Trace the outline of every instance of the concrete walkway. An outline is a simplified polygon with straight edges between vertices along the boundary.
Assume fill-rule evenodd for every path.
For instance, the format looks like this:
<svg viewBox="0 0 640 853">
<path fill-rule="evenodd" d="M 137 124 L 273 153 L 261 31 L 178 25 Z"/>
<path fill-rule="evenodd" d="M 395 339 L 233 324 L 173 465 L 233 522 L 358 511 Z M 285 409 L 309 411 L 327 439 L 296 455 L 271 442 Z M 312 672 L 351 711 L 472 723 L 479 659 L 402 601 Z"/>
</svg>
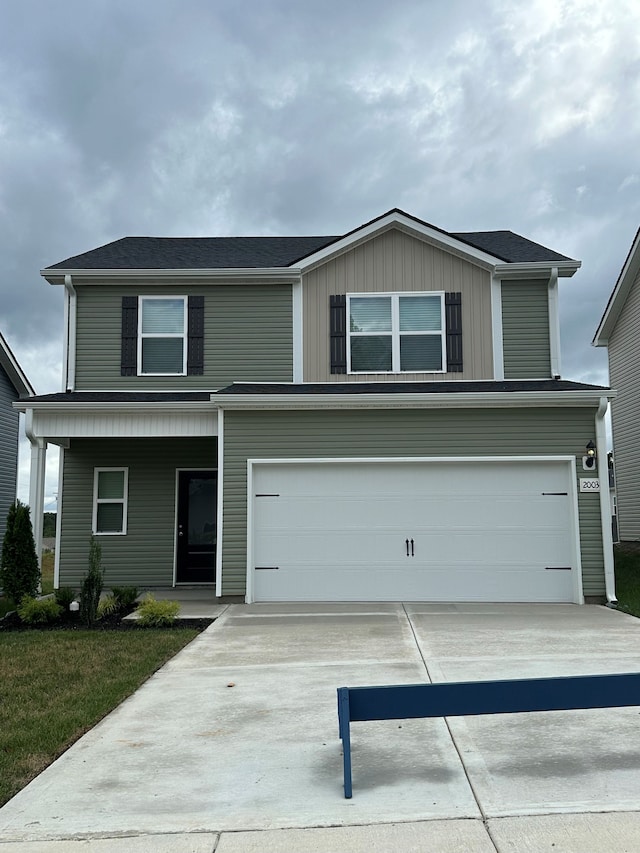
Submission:
<svg viewBox="0 0 640 853">
<path fill-rule="evenodd" d="M 640 732 L 638 708 L 353 724 L 354 799 L 344 800 L 335 690 L 340 685 L 442 681 L 640 671 L 640 621 L 605 608 L 576 606 L 377 604 L 230 605 L 216 622 L 155 675 L 143 687 L 0 810 L 0 852 L 49 853 L 68 851 L 215 851 L 219 853 L 404 850 L 425 853 L 484 853 L 552 850 L 556 853 L 619 853 L 640 850 Z"/>
</svg>

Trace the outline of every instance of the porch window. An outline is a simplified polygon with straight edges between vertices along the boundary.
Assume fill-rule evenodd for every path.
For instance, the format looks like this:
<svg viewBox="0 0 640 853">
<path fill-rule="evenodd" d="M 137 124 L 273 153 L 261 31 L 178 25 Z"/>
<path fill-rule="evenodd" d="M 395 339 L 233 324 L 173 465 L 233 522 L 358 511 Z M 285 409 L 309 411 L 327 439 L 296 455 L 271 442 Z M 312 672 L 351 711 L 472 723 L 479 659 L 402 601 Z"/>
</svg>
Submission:
<svg viewBox="0 0 640 853">
<path fill-rule="evenodd" d="M 446 354 L 444 293 L 409 293 L 405 294 L 361 294 L 349 296 L 347 300 L 349 345 L 348 350 L 348 373 L 361 373 L 443 372 L 446 368 Z"/>
<path fill-rule="evenodd" d="M 186 375 L 187 314 L 185 297 L 140 297 L 138 351 L 139 375 Z"/>
<path fill-rule="evenodd" d="M 126 535 L 127 520 L 128 468 L 94 468 L 94 493 L 92 530 L 94 534 L 103 535 Z"/>
</svg>

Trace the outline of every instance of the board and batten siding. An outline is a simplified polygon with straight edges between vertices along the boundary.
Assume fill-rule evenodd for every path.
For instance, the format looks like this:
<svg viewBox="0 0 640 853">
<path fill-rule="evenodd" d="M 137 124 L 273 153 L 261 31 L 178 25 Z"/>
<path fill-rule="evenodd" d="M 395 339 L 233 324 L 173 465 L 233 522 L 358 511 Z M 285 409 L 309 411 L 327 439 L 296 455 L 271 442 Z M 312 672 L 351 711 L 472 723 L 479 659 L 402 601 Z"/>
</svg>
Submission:
<svg viewBox="0 0 640 853">
<path fill-rule="evenodd" d="M 157 286 L 133 284 L 122 286 L 105 284 L 77 285 L 76 390 L 216 390 L 237 381 L 291 381 L 293 368 L 292 323 L 292 290 L 289 284 L 260 285 L 242 284 L 219 284 L 195 285 L 182 283 L 168 284 L 164 281 Z M 195 376 L 121 376 L 121 318 L 122 296 L 150 296 L 165 295 L 185 296 L 204 295 L 204 375 Z"/>
<path fill-rule="evenodd" d="M 611 387 L 618 391 L 618 396 L 612 402 L 612 424 L 619 534 L 622 541 L 640 540 L 640 455 L 638 451 L 640 444 L 640 274 L 638 274 L 628 295 L 608 343 L 609 370 Z"/>
<path fill-rule="evenodd" d="M 391 229 L 369 240 L 303 275 L 303 350 L 304 380 L 310 382 L 487 380 L 493 379 L 493 367 L 490 274 L 482 268 L 397 229 Z M 429 291 L 462 292 L 462 326 L 463 372 L 449 373 L 353 374 L 330 374 L 329 307 L 330 296 L 350 293 L 399 292 L 404 291 Z"/>
<path fill-rule="evenodd" d="M 502 311 L 504 374 L 505 379 L 538 379 L 551 377 L 548 282 L 544 280 L 502 282 Z"/>
<path fill-rule="evenodd" d="M 170 586 L 173 582 L 176 491 L 176 469 L 215 469 L 217 465 L 216 438 L 192 438 L 188 439 L 73 439 L 64 454 L 63 493 L 61 509 L 60 584 L 77 588 L 87 571 L 87 561 L 92 524 L 94 467 L 129 467 L 127 535 L 95 537 L 102 547 L 102 562 L 105 569 L 105 585 Z"/>
<path fill-rule="evenodd" d="M 224 470 L 223 595 L 244 595 L 246 583 L 247 458 L 267 458 L 485 456 L 574 455 L 580 458 L 587 440 L 594 435 L 595 408 L 439 410 L 357 410 L 266 412 L 225 412 Z M 578 493 L 578 499 L 581 521 L 581 547 L 584 596 L 603 596 L 605 591 L 599 498 L 595 493 Z"/>
<path fill-rule="evenodd" d="M 18 395 L 13 385 L 9 380 L 3 368 L 0 366 L 0 548 L 5 532 L 7 514 L 11 505 L 16 499 L 19 415 L 12 407 L 12 403 L 18 399 Z"/>
</svg>

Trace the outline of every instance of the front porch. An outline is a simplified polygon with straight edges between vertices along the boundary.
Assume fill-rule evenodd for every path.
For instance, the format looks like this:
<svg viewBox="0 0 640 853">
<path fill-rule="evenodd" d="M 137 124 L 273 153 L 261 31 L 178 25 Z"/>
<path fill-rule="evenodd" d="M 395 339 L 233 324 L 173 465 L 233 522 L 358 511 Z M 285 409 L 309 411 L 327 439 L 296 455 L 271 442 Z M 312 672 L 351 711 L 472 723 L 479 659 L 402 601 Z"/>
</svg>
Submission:
<svg viewBox="0 0 640 853">
<path fill-rule="evenodd" d="M 151 594 L 158 600 L 164 600 L 177 601 L 181 607 L 177 617 L 179 620 L 206 619 L 216 619 L 228 608 L 229 602 L 221 602 L 221 598 L 216 598 L 214 585 L 204 587 L 166 587 L 141 591 L 138 600 L 142 600 L 147 592 Z M 123 621 L 137 621 L 138 615 L 135 611 L 125 617 Z"/>
</svg>

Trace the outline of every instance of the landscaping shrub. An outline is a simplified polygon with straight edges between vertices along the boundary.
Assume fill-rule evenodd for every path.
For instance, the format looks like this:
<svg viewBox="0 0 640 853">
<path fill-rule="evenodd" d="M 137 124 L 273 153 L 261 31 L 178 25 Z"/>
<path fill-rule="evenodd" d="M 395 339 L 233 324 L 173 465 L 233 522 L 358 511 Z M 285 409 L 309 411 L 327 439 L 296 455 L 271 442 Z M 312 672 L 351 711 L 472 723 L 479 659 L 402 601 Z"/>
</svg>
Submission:
<svg viewBox="0 0 640 853">
<path fill-rule="evenodd" d="M 81 585 L 80 598 L 80 615 L 83 622 L 90 627 L 97 619 L 100 600 L 103 584 L 104 571 L 101 564 L 101 546 L 92 534 L 90 538 L 89 555 L 89 569 Z"/>
<path fill-rule="evenodd" d="M 102 618 L 117 615 L 120 611 L 120 607 L 117 599 L 112 593 L 100 599 L 97 611 L 97 617 Z"/>
<path fill-rule="evenodd" d="M 40 575 L 34 540 L 29 507 L 17 500 L 10 508 L 7 516 L 6 531 L 4 536 L 0 561 L 0 583 L 6 597 L 19 603 L 25 595 L 33 597 L 37 592 L 40 579 Z"/>
<path fill-rule="evenodd" d="M 127 586 L 123 587 L 112 587 L 112 594 L 118 604 L 119 610 L 124 611 L 129 610 L 135 603 L 138 596 L 138 588 L 134 586 Z"/>
<path fill-rule="evenodd" d="M 29 596 L 24 596 L 21 600 L 17 608 L 18 615 L 23 622 L 29 625 L 40 625 L 53 623 L 59 620 L 63 611 L 62 607 L 52 598 L 45 598 L 39 599 Z"/>
<path fill-rule="evenodd" d="M 76 594 L 75 590 L 70 587 L 61 587 L 54 591 L 55 600 L 65 611 L 69 611 L 69 605 L 75 600 Z"/>
<path fill-rule="evenodd" d="M 179 611 L 180 607 L 179 603 L 174 601 L 157 601 L 153 595 L 148 594 L 138 606 L 137 611 L 139 615 L 138 624 L 145 627 L 169 627 L 173 625 Z"/>
</svg>

